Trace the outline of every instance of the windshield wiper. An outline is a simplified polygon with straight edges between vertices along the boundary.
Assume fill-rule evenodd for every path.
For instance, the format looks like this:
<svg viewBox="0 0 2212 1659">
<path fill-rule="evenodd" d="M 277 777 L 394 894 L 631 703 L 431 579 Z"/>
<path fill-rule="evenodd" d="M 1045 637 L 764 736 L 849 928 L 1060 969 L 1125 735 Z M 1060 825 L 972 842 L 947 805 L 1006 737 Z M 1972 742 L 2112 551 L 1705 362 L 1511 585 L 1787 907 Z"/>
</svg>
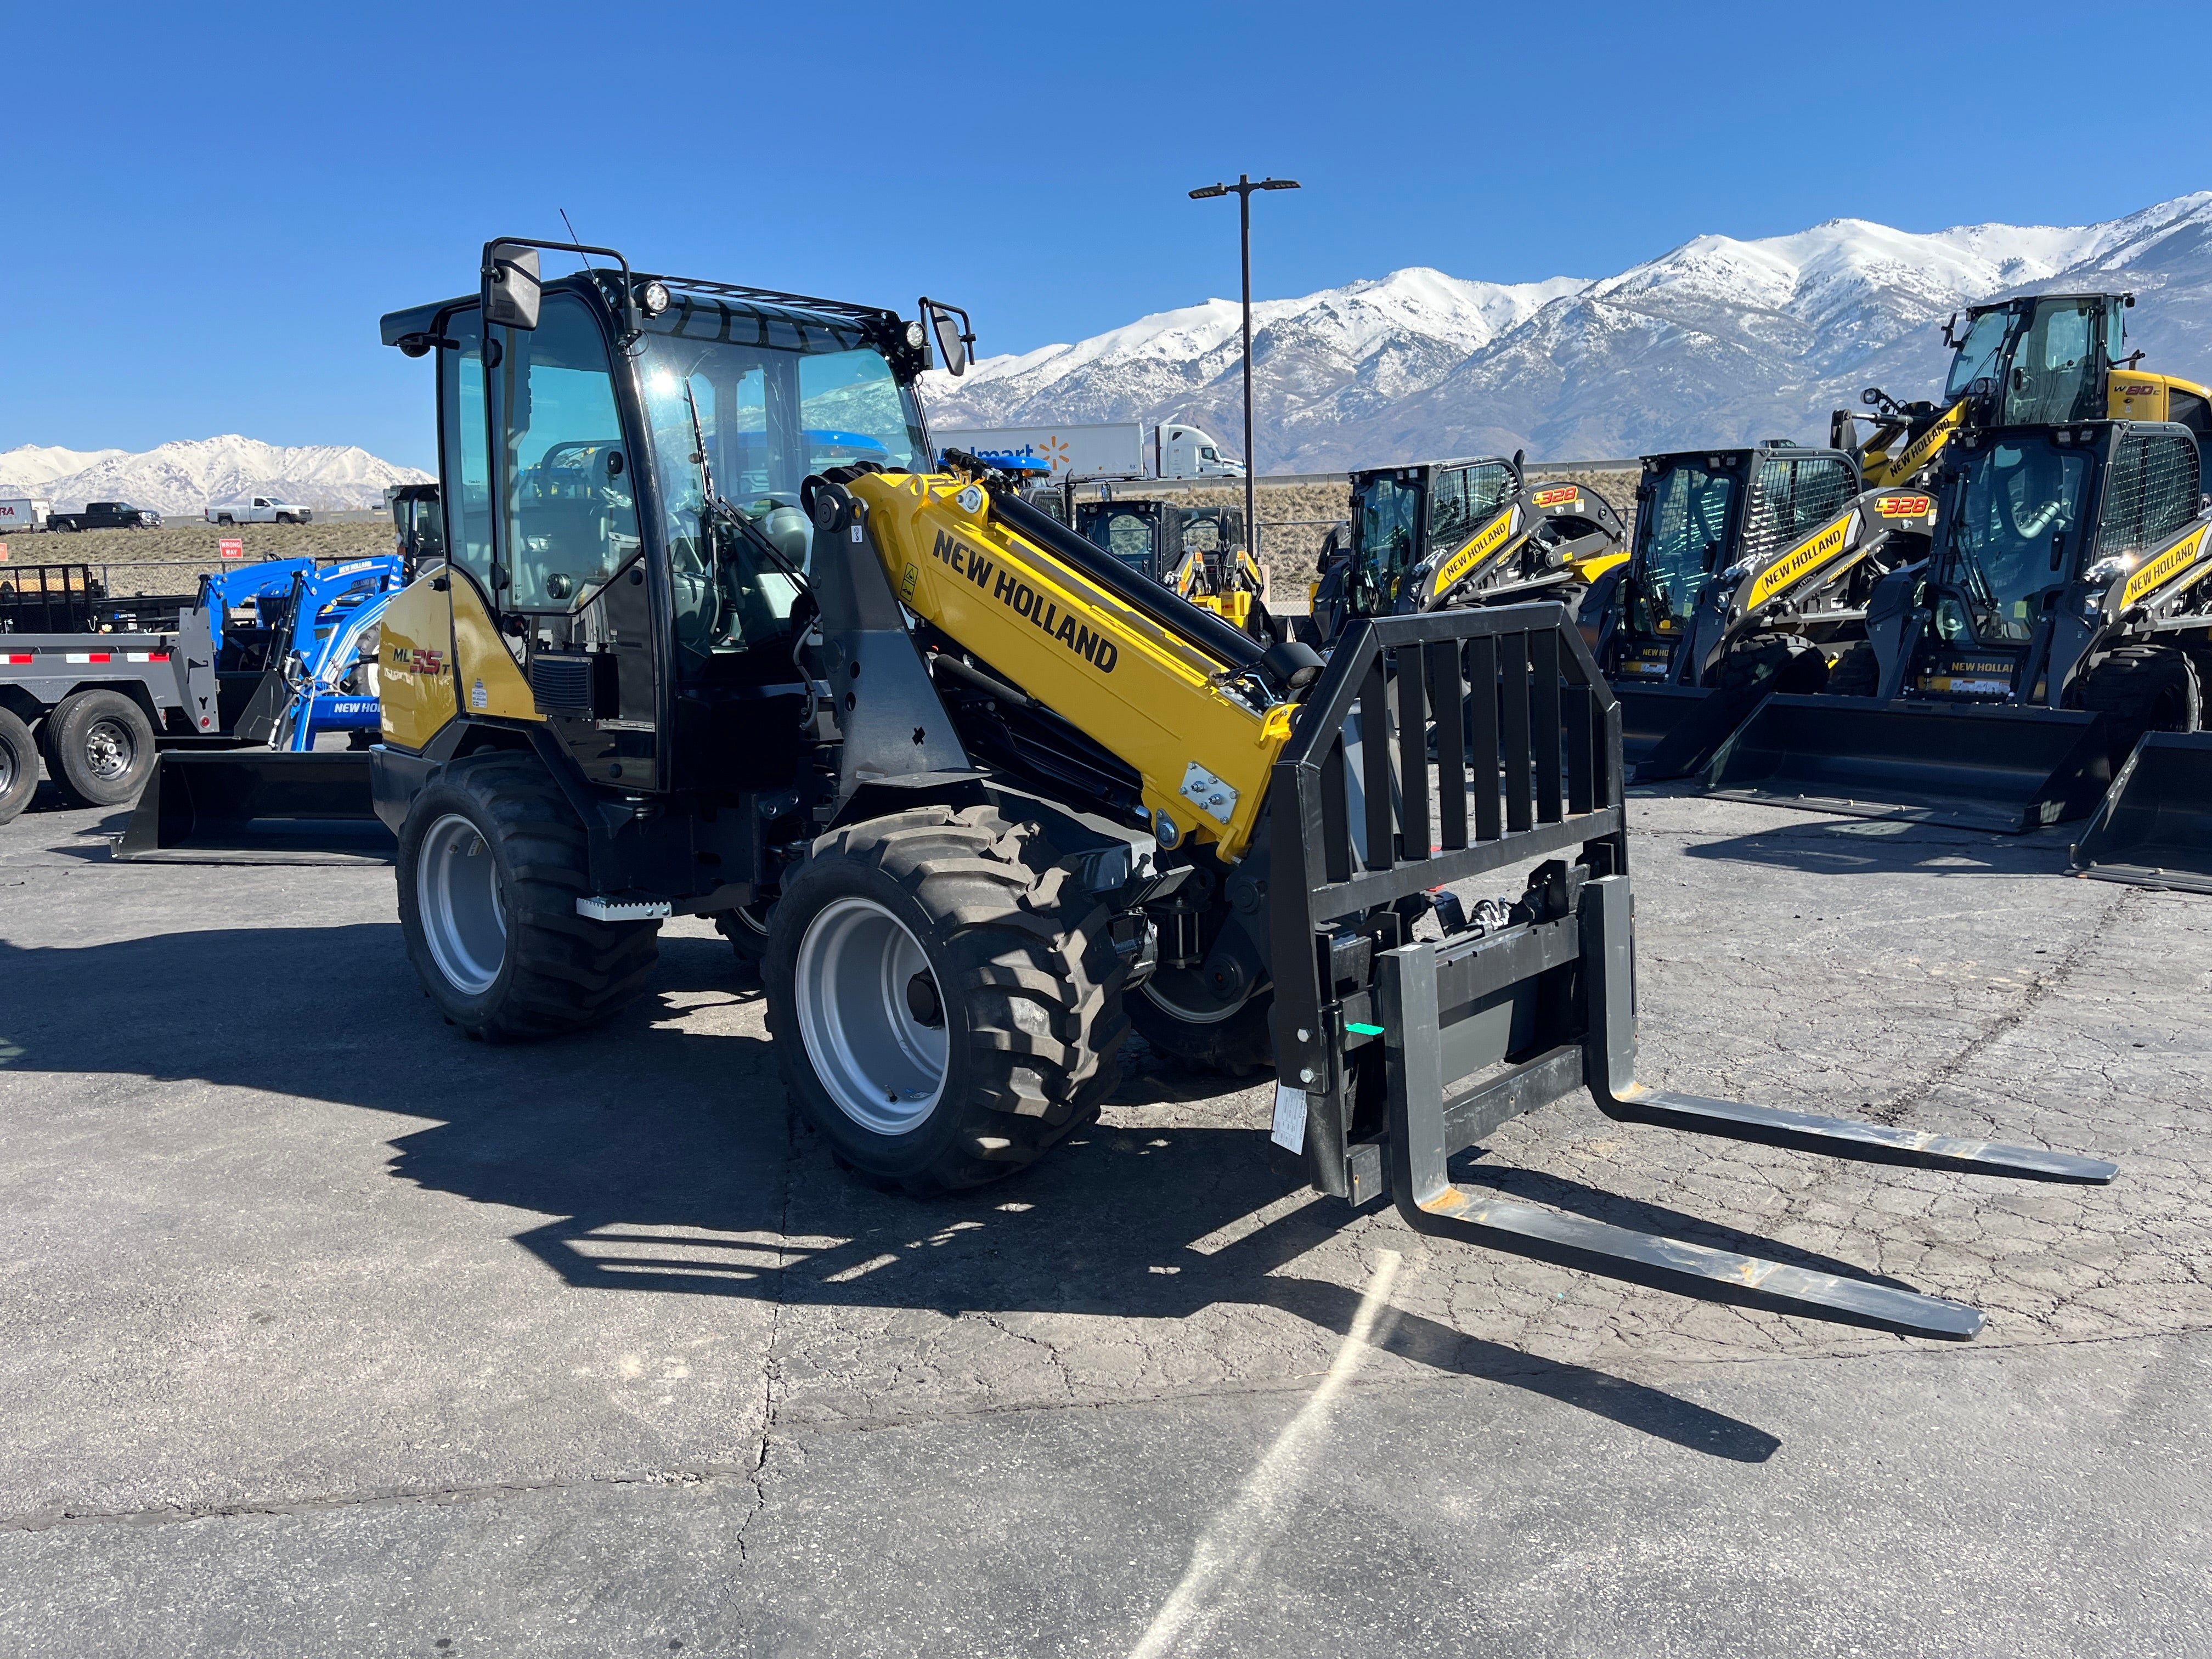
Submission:
<svg viewBox="0 0 2212 1659">
<path fill-rule="evenodd" d="M 795 583 L 800 592 L 811 597 L 809 580 L 743 511 L 720 495 L 715 489 L 694 390 L 687 377 L 684 386 L 696 446 L 691 459 L 700 473 L 705 514 L 710 521 L 734 526 L 773 566 Z"/>
</svg>

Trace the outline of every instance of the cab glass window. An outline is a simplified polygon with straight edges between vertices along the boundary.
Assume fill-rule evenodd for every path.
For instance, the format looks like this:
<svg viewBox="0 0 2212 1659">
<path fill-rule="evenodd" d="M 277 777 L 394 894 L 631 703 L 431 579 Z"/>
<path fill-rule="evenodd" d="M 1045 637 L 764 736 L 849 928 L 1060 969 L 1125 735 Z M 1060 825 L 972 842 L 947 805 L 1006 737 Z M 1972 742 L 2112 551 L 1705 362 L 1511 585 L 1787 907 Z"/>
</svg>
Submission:
<svg viewBox="0 0 2212 1659">
<path fill-rule="evenodd" d="M 2101 357 L 2093 331 L 2098 307 L 2094 301 L 2039 301 L 2015 355 L 2005 391 L 2003 425 L 2060 424 L 2095 416 L 2100 410 L 2103 392 Z"/>
<path fill-rule="evenodd" d="M 622 434 L 605 342 L 585 303 L 571 294 L 549 296 L 536 331 L 505 331 L 505 353 L 495 370 L 506 419 L 504 460 L 507 606 L 525 611 L 572 611 L 587 603 L 635 556 L 640 547 L 632 474 Z"/>
<path fill-rule="evenodd" d="M 491 501 L 480 313 L 472 309 L 451 315 L 443 325 L 444 335 L 459 342 L 459 348 L 439 349 L 443 489 L 447 532 L 445 539 L 450 560 L 472 577 L 488 595 L 492 592 Z"/>
<path fill-rule="evenodd" d="M 1650 625 L 1663 631 L 1686 623 L 1727 544 L 1738 482 L 1730 471 L 1679 462 L 1652 480 L 1639 500 L 1634 571 L 1637 594 Z"/>
<path fill-rule="evenodd" d="M 1957 512 L 1946 523 L 1942 586 L 1965 605 L 1974 638 L 1983 644 L 2017 644 L 2028 640 L 2047 594 L 2068 580 L 2078 565 L 2092 457 L 2081 448 L 2063 447 L 2040 435 L 1991 443 L 1966 460 L 1956 494 Z"/>
</svg>

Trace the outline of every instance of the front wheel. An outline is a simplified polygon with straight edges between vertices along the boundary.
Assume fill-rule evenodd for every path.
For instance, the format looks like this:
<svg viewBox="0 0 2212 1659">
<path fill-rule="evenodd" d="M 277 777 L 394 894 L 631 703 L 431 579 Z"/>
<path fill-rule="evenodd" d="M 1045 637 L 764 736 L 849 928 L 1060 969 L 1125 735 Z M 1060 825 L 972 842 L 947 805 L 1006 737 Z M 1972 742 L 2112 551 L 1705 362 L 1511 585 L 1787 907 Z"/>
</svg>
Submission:
<svg viewBox="0 0 2212 1659">
<path fill-rule="evenodd" d="M 451 1021 L 475 1036 L 497 1041 L 545 1037 L 580 1029 L 610 1016 L 643 990 L 656 962 L 659 921 L 602 922 L 576 914 L 576 900 L 592 893 L 586 831 L 556 785 L 534 757 L 501 754 L 455 762 L 415 799 L 398 839 L 398 904 L 407 951 L 426 992 Z"/>
<path fill-rule="evenodd" d="M 1110 914 L 1075 886 L 1034 827 L 1010 823 L 988 808 L 930 807 L 859 823 L 823 838 L 783 890 L 769 925 L 763 980 L 775 1051 L 791 1095 L 844 1163 L 868 1180 L 920 1194 L 980 1185 L 1019 1170 L 1090 1121 L 1120 1079 L 1124 966 L 1109 931 Z"/>
</svg>

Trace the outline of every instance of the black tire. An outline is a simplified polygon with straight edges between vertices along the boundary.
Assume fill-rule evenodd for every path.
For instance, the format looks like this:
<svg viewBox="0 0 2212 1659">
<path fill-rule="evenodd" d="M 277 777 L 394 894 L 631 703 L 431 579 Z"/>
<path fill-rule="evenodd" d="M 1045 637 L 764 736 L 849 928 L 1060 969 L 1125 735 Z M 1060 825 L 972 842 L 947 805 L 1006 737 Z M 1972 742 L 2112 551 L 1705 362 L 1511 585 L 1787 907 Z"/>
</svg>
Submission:
<svg viewBox="0 0 2212 1659">
<path fill-rule="evenodd" d="M 1272 987 L 1258 989 L 1224 1018 L 1203 1020 L 1192 1019 L 1173 1002 L 1162 1000 L 1167 988 L 1149 981 L 1125 999 L 1134 1029 L 1152 1048 L 1183 1069 L 1240 1079 L 1273 1066 L 1269 1015 L 1273 1002 Z"/>
<path fill-rule="evenodd" d="M 1109 912 L 1075 889 L 1035 827 L 1009 823 L 991 809 L 927 807 L 856 824 L 819 839 L 775 904 L 763 973 L 769 1030 L 789 1091 L 844 1164 L 872 1182 L 921 1195 L 983 1184 L 1018 1171 L 1091 1120 L 1118 1082 L 1127 1024 L 1121 992 L 1127 970 L 1109 933 Z M 900 1019 L 881 967 L 890 949 L 922 963 L 901 990 L 911 1018 Z M 875 1097 L 863 1088 L 885 1091 L 885 1106 L 864 1119 Z M 854 970 L 833 985 L 829 968 L 850 962 Z"/>
<path fill-rule="evenodd" d="M 757 969 L 768 953 L 769 932 L 766 905 L 756 905 L 715 914 L 714 919 L 718 931 L 730 941 L 738 961 Z"/>
<path fill-rule="evenodd" d="M 152 724 L 139 705 L 120 692 L 91 689 L 66 697 L 42 722 L 40 736 L 48 766 L 64 803 L 74 807 L 111 807 L 135 802 L 154 768 L 156 760 Z"/>
<path fill-rule="evenodd" d="M 658 921 L 604 922 L 577 915 L 575 901 L 592 893 L 585 830 L 554 781 L 532 756 L 501 754 L 454 762 L 415 799 L 398 840 L 398 908 L 407 951 L 428 994 L 453 1024 L 486 1041 L 529 1040 L 565 1034 L 604 1020 L 643 991 L 657 962 Z M 466 896 L 464 878 L 437 869 L 441 860 L 477 856 L 480 850 L 493 860 L 492 898 L 504 937 L 475 955 L 480 968 L 496 956 L 497 968 L 484 977 L 471 977 L 459 960 L 441 962 L 441 945 L 452 958 L 456 925 L 425 916 L 426 902 L 438 908 L 441 892 Z M 456 817 L 475 830 L 479 851 L 469 850 L 465 827 L 447 825 Z"/>
<path fill-rule="evenodd" d="M 288 514 L 281 514 L 276 516 L 275 522 L 279 525 L 292 525 L 297 522 L 296 519 L 292 515 Z"/>
<path fill-rule="evenodd" d="M 1824 690 L 1829 675 L 1826 657 L 1816 647 L 1793 635 L 1764 634 L 1751 635 L 1727 651 L 1712 672 L 1713 690 L 1745 696 L 1774 693 L 1811 694 Z"/>
<path fill-rule="evenodd" d="M 222 514 L 218 516 L 216 521 L 218 527 L 234 526 L 234 521 L 233 515 Z"/>
<path fill-rule="evenodd" d="M 0 708 L 0 826 L 11 822 L 27 807 L 36 791 L 40 777 L 40 755 L 29 728 L 19 717 L 5 708 Z"/>
<path fill-rule="evenodd" d="M 1873 698 L 1880 693 L 1879 665 L 1871 644 L 1859 643 L 1848 647 L 1830 668 L 1824 690 L 1830 695 Z"/>
<path fill-rule="evenodd" d="M 2115 769 L 2132 751 L 2141 737 L 2148 731 L 2194 732 L 2202 725 L 2202 697 L 2197 671 L 2187 655 L 2177 647 L 2150 645 L 2130 645 L 2118 647 L 2092 669 L 2081 685 L 2081 707 L 2106 715 L 2112 761 Z"/>
</svg>

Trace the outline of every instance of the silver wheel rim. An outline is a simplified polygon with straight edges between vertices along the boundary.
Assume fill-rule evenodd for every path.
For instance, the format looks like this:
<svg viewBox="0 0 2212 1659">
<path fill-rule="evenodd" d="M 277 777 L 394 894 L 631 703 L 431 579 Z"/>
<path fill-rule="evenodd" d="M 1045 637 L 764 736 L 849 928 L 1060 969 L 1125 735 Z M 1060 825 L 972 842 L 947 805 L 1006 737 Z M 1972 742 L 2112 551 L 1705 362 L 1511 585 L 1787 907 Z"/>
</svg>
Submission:
<svg viewBox="0 0 2212 1659">
<path fill-rule="evenodd" d="M 841 1111 L 864 1129 L 885 1137 L 908 1133 L 932 1115 L 944 1091 L 949 1048 L 939 988 L 925 953 L 908 929 L 885 908 L 868 899 L 846 896 L 827 906 L 810 921 L 797 953 L 794 989 L 801 1036 L 816 1074 Z M 939 1000 L 939 1017 L 933 1026 L 916 1012 L 910 988 L 918 977 Z"/>
<path fill-rule="evenodd" d="M 109 718 L 94 721 L 84 733 L 85 764 L 92 775 L 103 782 L 115 781 L 127 776 L 137 759 L 137 747 L 134 736 L 125 723 Z"/>
<path fill-rule="evenodd" d="M 503 963 L 507 941 L 503 901 L 494 856 L 477 827 L 464 815 L 449 813 L 436 821 L 423 837 L 417 861 L 417 900 L 426 940 L 442 975 L 458 990 L 466 995 L 480 995 L 495 982 Z"/>
<path fill-rule="evenodd" d="M 1233 1003 L 1226 1005 L 1211 1001 L 1205 1008 L 1191 1008 L 1177 1003 L 1161 993 L 1155 980 L 1147 980 L 1139 990 L 1143 996 L 1180 1022 L 1198 1025 L 1212 1024 L 1227 1020 L 1243 1009 L 1262 987 L 1252 988 Z"/>
</svg>

